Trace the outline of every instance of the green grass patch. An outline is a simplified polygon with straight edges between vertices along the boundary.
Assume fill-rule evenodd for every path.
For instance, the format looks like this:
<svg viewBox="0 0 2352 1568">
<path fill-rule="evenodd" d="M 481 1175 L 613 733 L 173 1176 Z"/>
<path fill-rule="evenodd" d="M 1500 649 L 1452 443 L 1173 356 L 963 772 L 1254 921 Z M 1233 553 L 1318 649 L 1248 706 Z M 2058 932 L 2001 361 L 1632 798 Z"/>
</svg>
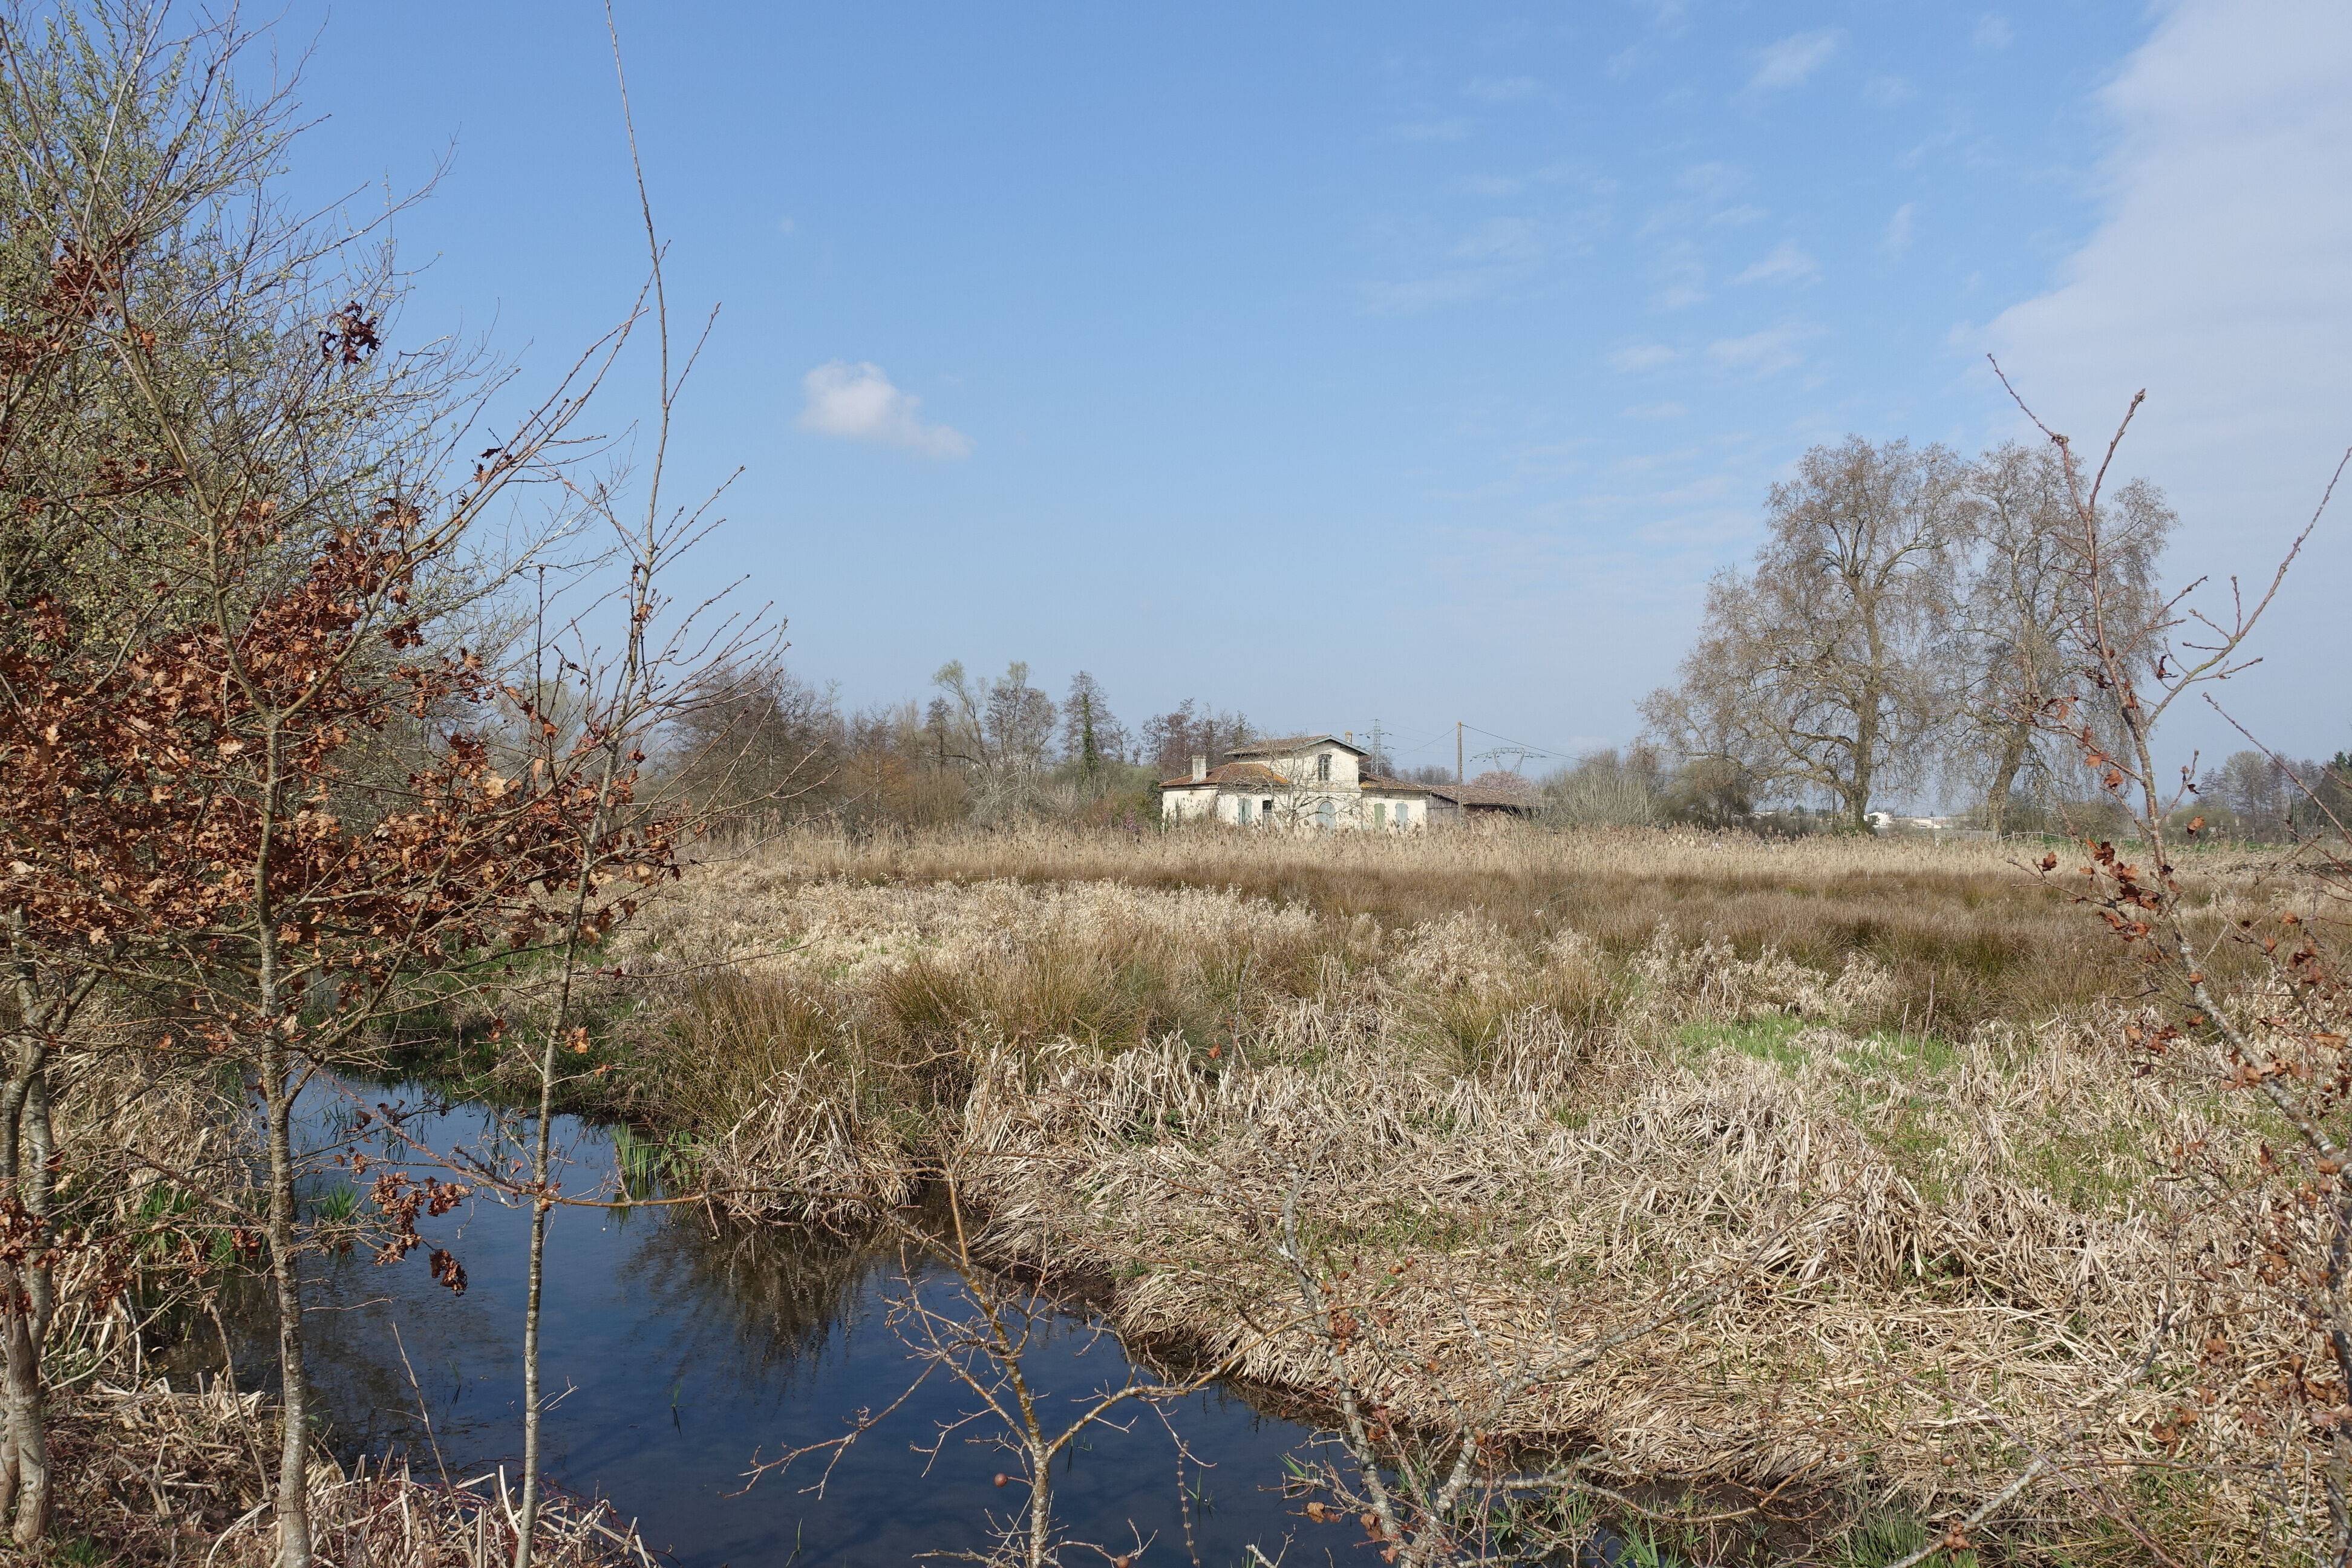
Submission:
<svg viewBox="0 0 2352 1568">
<path fill-rule="evenodd" d="M 1902 1515 L 1874 1515 L 1860 1521 L 1841 1534 L 1831 1548 L 1826 1561 L 1835 1568 L 1882 1568 L 1901 1561 L 1927 1545 L 1931 1538 L 1928 1529 L 1916 1521 Z M 1978 1568 L 1979 1555 L 1971 1550 L 1955 1553 L 1944 1551 L 1926 1560 L 1937 1568 Z"/>
<path fill-rule="evenodd" d="M 1695 1023 L 1683 1026 L 1675 1037 L 1687 1065 L 1694 1065 L 1717 1050 L 1728 1048 L 1792 1071 L 1804 1064 L 1808 1054 L 1792 1045 L 1795 1037 L 1810 1026 L 1804 1018 L 1784 1015 L 1769 1015 L 1738 1023 Z"/>
<path fill-rule="evenodd" d="M 2020 1164 L 2033 1183 L 2078 1210 L 2101 1214 L 2121 1206 L 2129 1197 L 2145 1190 L 2147 1179 L 2143 1144 L 2137 1130 L 2120 1124 L 2094 1131 L 2066 1127 L 2052 1120 L 2046 1138 L 2021 1153 Z"/>
<path fill-rule="evenodd" d="M 1952 1041 L 1943 1037 L 1883 1029 L 1863 1037 L 1836 1054 L 1840 1062 L 1854 1071 L 1916 1079 L 1941 1076 L 1956 1063 L 1958 1050 Z"/>
</svg>

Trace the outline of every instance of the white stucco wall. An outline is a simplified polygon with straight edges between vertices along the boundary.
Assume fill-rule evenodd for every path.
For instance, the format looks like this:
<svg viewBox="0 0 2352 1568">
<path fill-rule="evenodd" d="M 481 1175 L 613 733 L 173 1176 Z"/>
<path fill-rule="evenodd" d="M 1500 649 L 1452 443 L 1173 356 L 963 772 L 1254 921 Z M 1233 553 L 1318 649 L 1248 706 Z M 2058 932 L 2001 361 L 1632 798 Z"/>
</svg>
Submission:
<svg viewBox="0 0 2352 1568">
<path fill-rule="evenodd" d="M 1429 799 L 1420 795 L 1363 795 L 1358 757 L 1351 751 L 1328 742 L 1294 753 L 1250 756 L 1240 760 L 1260 763 L 1290 782 L 1286 784 L 1172 786 L 1162 790 L 1162 816 L 1169 822 L 1211 819 L 1236 826 L 1244 826 L 1243 803 L 1249 803 L 1246 825 L 1317 832 L 1325 825 L 1327 803 L 1331 829 L 1406 831 L 1429 826 Z M 1329 781 L 1317 778 L 1317 757 L 1330 757 Z M 1375 822 L 1374 805 L 1386 806 Z"/>
<path fill-rule="evenodd" d="M 1336 786 L 1351 788 L 1360 784 L 1359 759 L 1349 751 L 1327 743 L 1293 755 L 1260 759 L 1276 772 L 1292 780 L 1302 789 L 1327 782 Z M 1318 775 L 1318 759 L 1325 755 L 1330 758 L 1330 775 L 1328 782 Z"/>
</svg>

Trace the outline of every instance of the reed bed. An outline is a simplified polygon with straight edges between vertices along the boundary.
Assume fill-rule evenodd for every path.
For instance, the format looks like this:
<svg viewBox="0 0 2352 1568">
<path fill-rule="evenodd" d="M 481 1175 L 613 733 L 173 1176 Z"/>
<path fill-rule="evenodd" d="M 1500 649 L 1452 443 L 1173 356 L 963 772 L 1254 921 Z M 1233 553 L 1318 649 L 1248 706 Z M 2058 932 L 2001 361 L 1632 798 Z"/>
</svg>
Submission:
<svg viewBox="0 0 2352 1568">
<path fill-rule="evenodd" d="M 2251 1170 L 2264 1129 L 2248 1102 L 2210 1089 L 2211 1062 L 2127 1057 L 2133 976 L 2087 913 L 2028 873 L 2015 847 L 1518 832 L 1312 839 L 1212 832 L 1133 837 L 1043 830 L 886 840 L 797 836 L 702 867 L 628 939 L 639 1112 L 693 1136 L 707 1181 L 741 1212 L 832 1218 L 911 1196 L 922 1171 L 957 1170 L 1003 1256 L 1099 1283 L 1110 1319 L 1136 1342 L 1236 1358 L 1245 1376 L 1277 1388 L 1317 1388 L 1314 1342 L 1285 1320 L 1271 1226 L 1295 1185 L 1319 1257 L 1358 1279 L 1381 1279 L 1382 1350 L 1358 1342 L 1356 1375 L 1401 1421 L 1435 1423 L 1493 1381 L 1488 1359 L 1592 1342 L 1699 1294 L 1705 1307 L 1494 1414 L 1497 1436 L 1591 1454 L 1599 1474 L 1760 1488 L 1790 1480 L 1926 1514 L 1995 1491 L 2033 1453 L 2056 1449 L 2116 1477 L 2137 1520 L 2190 1555 L 2285 1553 L 2316 1515 L 2318 1478 L 2289 1429 L 2262 1421 L 2263 1390 L 2297 1373 L 2300 1325 L 2243 1276 L 2205 1266 L 2243 1243 Z M 2123 1537 L 2054 1483 L 2021 1493 L 2008 1521 L 2017 1541 L 2105 1552 Z M 2281 868 L 2217 857 L 2189 869 L 2209 921 L 2233 920 L 2302 896 Z M 2167 1184 L 2173 1154 L 2204 1150 L 2207 1187 Z"/>
<path fill-rule="evenodd" d="M 260 1393 L 238 1393 L 225 1382 L 198 1380 L 187 1388 L 161 1380 L 98 1383 L 78 1394 L 58 1426 L 68 1489 L 64 1511 L 87 1542 L 120 1568 L 206 1562 L 219 1568 L 266 1568 L 276 1560 L 275 1528 L 265 1499 L 273 1455 L 274 1415 Z M 518 1502 L 503 1471 L 453 1483 L 419 1476 L 404 1461 L 344 1469 L 321 1454 L 310 1466 L 310 1505 L 318 1562 L 331 1568 L 494 1568 L 513 1561 Z M 542 1500 L 533 1555 L 559 1568 L 654 1568 L 654 1559 L 628 1525 L 604 1505 L 558 1493 Z"/>
</svg>

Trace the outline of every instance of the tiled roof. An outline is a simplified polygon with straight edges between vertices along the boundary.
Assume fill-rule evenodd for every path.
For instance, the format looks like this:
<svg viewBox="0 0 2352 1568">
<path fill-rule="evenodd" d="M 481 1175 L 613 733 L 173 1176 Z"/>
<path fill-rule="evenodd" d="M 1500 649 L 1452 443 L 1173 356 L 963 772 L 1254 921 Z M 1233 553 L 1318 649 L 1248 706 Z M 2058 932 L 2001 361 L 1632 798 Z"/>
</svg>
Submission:
<svg viewBox="0 0 2352 1568">
<path fill-rule="evenodd" d="M 1279 755 L 1294 754 L 1313 746 L 1328 743 L 1349 750 L 1360 756 L 1370 754 L 1366 750 L 1339 737 L 1327 734 L 1318 734 L 1256 741 L 1226 748 L 1227 756 Z"/>
<path fill-rule="evenodd" d="M 1429 794 L 1433 792 L 1431 786 L 1370 774 L 1362 774 L 1360 778 L 1361 786 L 1364 790 L 1389 793 L 1408 793 Z"/>
<path fill-rule="evenodd" d="M 1538 804 L 1533 791 L 1472 784 L 1444 784 L 1426 787 L 1432 795 L 1464 806 L 1496 806 L 1528 810 Z"/>
<path fill-rule="evenodd" d="M 1186 775 L 1161 781 L 1161 788 L 1201 787 L 1215 784 L 1244 784 L 1288 786 L 1289 780 L 1260 764 L 1253 763 L 1230 763 L 1208 772 L 1204 777 L 1198 779 Z"/>
</svg>

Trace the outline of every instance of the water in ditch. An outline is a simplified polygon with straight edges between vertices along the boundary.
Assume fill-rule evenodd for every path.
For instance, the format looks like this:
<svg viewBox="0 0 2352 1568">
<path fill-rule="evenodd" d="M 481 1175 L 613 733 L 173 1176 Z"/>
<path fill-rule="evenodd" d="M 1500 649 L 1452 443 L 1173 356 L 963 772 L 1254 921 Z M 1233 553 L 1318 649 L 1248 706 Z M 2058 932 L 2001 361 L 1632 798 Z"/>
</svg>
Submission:
<svg viewBox="0 0 2352 1568">
<path fill-rule="evenodd" d="M 1025 1505 L 1018 1467 L 969 1390 L 937 1370 L 894 1412 L 840 1457 L 820 1496 L 821 1455 L 751 1482 L 753 1461 L 844 1435 L 858 1412 L 887 1407 L 924 1369 L 890 1313 L 911 1288 L 951 1310 L 954 1282 L 887 1251 L 845 1245 L 789 1228 L 716 1223 L 698 1207 L 560 1208 L 551 1214 L 543 1320 L 546 1473 L 564 1489 L 603 1498 L 684 1568 L 904 1563 L 922 1553 L 979 1552 L 991 1544 L 990 1526 Z M 515 1463 L 520 1448 L 521 1348 L 528 1214 L 478 1199 L 419 1226 L 427 1244 L 400 1262 L 378 1265 L 364 1247 L 310 1263 L 309 1342 L 324 1416 L 346 1456 L 404 1453 L 418 1471 L 463 1481 Z M 1327 1542 L 1278 1495 L 1286 1458 L 1302 1454 L 1310 1434 L 1220 1388 L 1170 1405 L 1161 1416 L 1139 1405 L 1082 1435 L 1056 1468 L 1058 1510 L 1071 1537 L 1149 1563 L 1188 1564 L 1184 1503 L 1200 1563 L 1223 1568 L 1255 1543 L 1272 1560 L 1318 1561 L 1352 1542 Z M 1045 1324 L 1024 1365 L 1056 1412 L 1127 1378 L 1129 1364 L 1116 1342 L 1076 1317 Z M 565 1117 L 554 1130 L 569 1194 L 610 1192 L 615 1155 L 607 1131 Z M 359 1105 L 424 1103 L 420 1090 L 327 1084 L 308 1090 L 304 1121 L 314 1143 L 331 1142 Z M 498 1121 L 482 1108 L 460 1106 L 409 1119 L 410 1133 L 441 1149 L 492 1147 Z M 267 1386 L 273 1360 L 265 1302 L 254 1292 L 226 1331 L 247 1384 Z M 427 1260 L 437 1247 L 463 1265 L 467 1289 L 458 1296 L 435 1281 Z M 331 1211 L 350 1178 L 340 1171 L 310 1181 L 305 1195 Z M 361 1148 L 423 1174 L 432 1170 L 377 1137 Z M 1197 1463 L 1181 1465 L 1173 1428 Z"/>
</svg>

